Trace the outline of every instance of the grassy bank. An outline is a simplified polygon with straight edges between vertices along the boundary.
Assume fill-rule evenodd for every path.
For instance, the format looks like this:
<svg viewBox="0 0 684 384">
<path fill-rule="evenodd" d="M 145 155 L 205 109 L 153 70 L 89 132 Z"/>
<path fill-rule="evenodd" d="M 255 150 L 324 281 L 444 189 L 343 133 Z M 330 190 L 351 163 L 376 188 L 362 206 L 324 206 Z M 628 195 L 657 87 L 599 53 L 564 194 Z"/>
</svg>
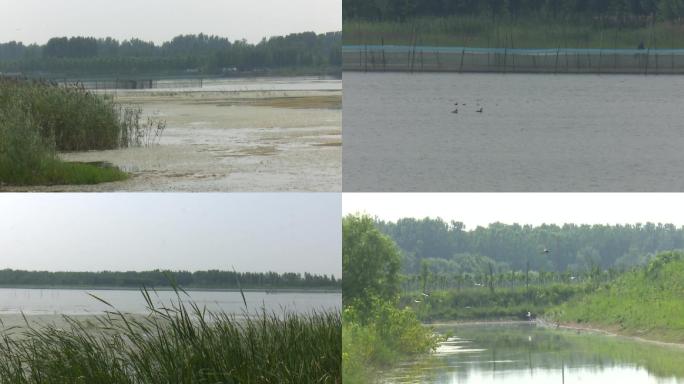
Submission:
<svg viewBox="0 0 684 384">
<path fill-rule="evenodd" d="M 341 383 L 340 357 L 341 353 L 341 320 L 338 312 L 303 314 L 286 313 L 282 314 L 251 313 L 246 319 L 223 313 L 211 313 L 193 303 L 186 307 L 180 300 L 161 307 L 154 304 L 149 292 L 143 290 L 143 295 L 148 304 L 149 314 L 143 317 L 124 314 L 113 308 L 111 312 L 92 321 L 82 321 L 66 318 L 69 326 L 61 329 L 54 326 L 12 328 L 4 331 L 0 340 L 0 383 L 274 383 Z"/>
<path fill-rule="evenodd" d="M 601 287 L 593 293 L 577 297 L 553 309 L 547 316 L 550 320 L 563 323 L 603 329 L 626 335 L 643 337 L 667 342 L 684 343 L 684 306 L 681 301 L 684 296 L 684 252 L 666 252 L 660 254 L 645 267 L 624 274 L 611 283 Z"/>
<path fill-rule="evenodd" d="M 567 21 L 531 17 L 514 19 L 501 19 L 493 21 L 491 17 L 479 16 L 450 16 L 448 17 L 424 17 L 409 19 L 403 22 L 393 21 L 376 22 L 364 20 L 345 20 L 343 24 L 343 45 L 411 45 L 510 48 L 636 48 L 642 41 L 647 48 L 684 48 L 684 25 L 658 21 L 655 25 L 620 26 L 616 25 L 606 25 L 590 19 Z"/>
<path fill-rule="evenodd" d="M 110 149 L 131 146 L 149 145 L 159 138 L 165 126 L 163 122 L 152 120 L 141 122 L 142 109 L 135 107 L 124 107 L 111 100 L 78 87 L 61 87 L 49 82 L 7 78 L 0 77 L 0 184 L 15 185 L 90 184 L 126 179 L 126 174 L 115 168 L 93 164 L 62 162 L 56 154 L 60 151 L 76 151 Z"/>
</svg>

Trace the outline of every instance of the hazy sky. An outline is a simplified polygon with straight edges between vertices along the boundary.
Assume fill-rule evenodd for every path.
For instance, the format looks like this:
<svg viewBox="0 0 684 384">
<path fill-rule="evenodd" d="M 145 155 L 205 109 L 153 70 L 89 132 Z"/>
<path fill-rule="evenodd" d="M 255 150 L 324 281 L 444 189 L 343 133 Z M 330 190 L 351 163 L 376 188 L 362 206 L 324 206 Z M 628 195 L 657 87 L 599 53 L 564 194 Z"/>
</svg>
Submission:
<svg viewBox="0 0 684 384">
<path fill-rule="evenodd" d="M 680 226 L 684 225 L 684 194 L 633 194 L 629 193 L 609 194 L 571 194 L 549 193 L 498 194 L 494 193 L 452 194 L 441 193 L 433 194 L 347 194 L 343 195 L 343 213 L 367 213 L 382 219 L 394 221 L 403 217 L 440 217 L 447 221 L 456 220 L 465 223 L 467 230 L 495 222 L 539 225 L 543 223 L 610 224 L 617 224 L 653 222 L 670 223 Z"/>
<path fill-rule="evenodd" d="M 114 37 L 120 40 L 135 37 L 160 43 L 180 34 L 194 34 L 201 33 L 219 35 L 235 40 L 245 38 L 251 42 L 258 42 L 263 37 L 306 31 L 324 32 L 341 30 L 341 0 L 114 0 L 0 0 L 0 42 L 15 41 L 44 43 L 53 36 L 75 36 Z"/>
<path fill-rule="evenodd" d="M 309 272 L 341 275 L 341 207 L 340 194 L 287 193 L 265 194 L 250 193 L 186 194 L 136 194 L 132 193 L 106 194 L 0 194 L 0 268 L 39 270 L 77 270 L 82 271 L 172 269 L 194 270 L 235 268 L 239 271 Z"/>
</svg>

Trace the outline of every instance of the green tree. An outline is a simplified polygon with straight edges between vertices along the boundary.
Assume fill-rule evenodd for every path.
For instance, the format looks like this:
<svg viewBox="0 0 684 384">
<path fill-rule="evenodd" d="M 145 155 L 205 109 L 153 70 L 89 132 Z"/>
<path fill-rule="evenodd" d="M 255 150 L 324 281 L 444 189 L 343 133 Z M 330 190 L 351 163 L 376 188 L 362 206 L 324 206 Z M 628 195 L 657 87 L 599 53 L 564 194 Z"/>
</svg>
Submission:
<svg viewBox="0 0 684 384">
<path fill-rule="evenodd" d="M 345 306 L 355 302 L 368 303 L 371 298 L 375 297 L 385 300 L 394 301 L 399 291 L 399 278 L 398 274 L 401 262 L 399 250 L 391 239 L 379 231 L 375 226 L 375 222 L 371 217 L 364 215 L 350 215 L 343 218 L 343 245 L 342 249 L 343 271 L 343 301 Z"/>
</svg>

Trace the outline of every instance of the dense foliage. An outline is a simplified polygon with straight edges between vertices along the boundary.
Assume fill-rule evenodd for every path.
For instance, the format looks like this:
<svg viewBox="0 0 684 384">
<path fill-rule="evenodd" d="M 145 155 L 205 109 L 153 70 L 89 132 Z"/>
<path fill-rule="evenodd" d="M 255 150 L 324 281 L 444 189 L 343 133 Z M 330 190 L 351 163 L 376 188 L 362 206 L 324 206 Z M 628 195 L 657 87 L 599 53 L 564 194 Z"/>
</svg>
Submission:
<svg viewBox="0 0 684 384">
<path fill-rule="evenodd" d="M 375 297 L 385 300 L 393 300 L 397 295 L 399 282 L 398 273 L 401 261 L 398 249 L 391 239 L 379 232 L 374 226 L 373 220 L 367 216 L 348 216 L 343 219 L 343 271 L 344 275 L 343 284 L 344 295 L 343 299 L 345 304 L 353 304 L 356 300 L 362 303 L 370 297 Z"/>
<path fill-rule="evenodd" d="M 79 86 L 60 86 L 52 82 L 14 78 L 0 76 L 0 184 L 23 185 L 90 184 L 126 179 L 127 175 L 114 167 L 95 164 L 61 162 L 57 155 L 57 151 L 77 151 L 107 149 L 154 144 L 159 139 L 165 127 L 165 122 L 154 118 L 149 118 L 141 124 L 142 108 L 121 105 L 108 98 L 92 93 Z"/>
<path fill-rule="evenodd" d="M 421 219 L 406 218 L 393 222 L 376 221 L 378 228 L 392 238 L 402 250 L 405 258 L 403 269 L 406 273 L 419 274 L 422 260 L 429 260 L 433 272 L 444 271 L 454 274 L 462 272 L 473 273 L 487 272 L 490 265 L 494 265 L 496 271 L 526 271 L 528 261 L 530 270 L 563 272 L 568 270 L 588 271 L 597 266 L 600 270 L 615 269 L 625 269 L 646 263 L 656 252 L 684 248 L 684 229 L 670 224 L 600 225 L 581 225 L 571 224 L 538 226 L 496 223 L 468 231 L 462 223 L 429 218 Z"/>
<path fill-rule="evenodd" d="M 122 74 L 197 73 L 212 74 L 232 73 L 244 71 L 265 71 L 289 68 L 305 68 L 325 71 L 341 67 L 341 32 L 332 32 L 318 35 L 311 32 L 272 37 L 253 45 L 243 40 L 232 42 L 226 38 L 201 34 L 197 35 L 180 35 L 160 45 L 136 39 L 121 41 L 112 38 L 100 39 L 89 37 L 59 37 L 50 39 L 45 45 L 27 45 L 13 41 L 0 44 L 0 72 L 20 72 L 24 73 L 45 72 L 76 75 L 101 74 L 110 76 Z"/>
<path fill-rule="evenodd" d="M 66 326 L 10 327 L 0 332 L 0 383 L 101 383 L 124 384 L 161 383 L 305 383 L 341 384 L 341 320 L 339 312 L 329 312 L 302 314 L 288 313 L 279 314 L 262 312 L 239 318 L 226 313 L 213 313 L 194 303 L 187 305 L 179 298 L 176 302 L 154 305 L 150 293 L 142 291 L 150 312 L 145 316 L 136 316 L 122 313 L 113 308 L 109 314 L 96 317 L 90 321 L 65 317 Z"/>
<path fill-rule="evenodd" d="M 0 271 L 0 286 L 44 286 L 57 287 L 61 286 L 70 287 L 80 286 L 95 287 L 128 287 L 137 288 L 141 286 L 156 287 L 168 287 L 175 284 L 190 288 L 222 288 L 226 289 L 251 288 L 314 288 L 339 289 L 341 281 L 333 276 L 306 273 L 246 272 L 240 272 L 215 270 L 188 272 L 190 271 L 164 271 L 158 270 L 137 272 L 133 271 L 121 272 L 113 271 L 91 272 L 63 272 L 29 271 L 6 269 Z"/>
<path fill-rule="evenodd" d="M 377 1 L 355 0 L 343 0 L 343 15 L 344 19 L 361 18 L 377 20 L 403 20 L 414 16 L 485 15 L 490 17 L 505 16 L 515 17 L 536 16 L 544 16 L 553 18 L 582 17 L 600 18 L 613 23 L 646 23 L 645 17 L 655 14 L 662 18 L 673 20 L 684 16 L 684 3 L 680 0 L 649 0 L 643 1 L 621 0 L 592 1 L 578 0 L 456 0 L 452 1 L 434 0 L 391 0 Z"/>
<path fill-rule="evenodd" d="M 343 218 L 343 327 L 342 336 L 343 348 L 342 369 L 345 383 L 363 383 L 372 381 L 373 371 L 377 367 L 389 364 L 403 357 L 427 352 L 436 346 L 437 340 L 430 329 L 422 326 L 415 313 L 410 308 L 398 309 L 398 290 L 400 257 L 395 244 L 386 236 L 380 233 L 374 225 L 373 219 L 367 216 L 350 216 Z"/>
</svg>

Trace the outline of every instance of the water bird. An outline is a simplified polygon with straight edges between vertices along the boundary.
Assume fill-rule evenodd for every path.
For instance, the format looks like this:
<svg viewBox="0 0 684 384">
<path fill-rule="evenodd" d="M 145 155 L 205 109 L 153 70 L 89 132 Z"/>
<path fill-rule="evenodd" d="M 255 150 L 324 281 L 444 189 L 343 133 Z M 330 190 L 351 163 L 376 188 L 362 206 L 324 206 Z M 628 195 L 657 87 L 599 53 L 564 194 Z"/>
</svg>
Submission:
<svg viewBox="0 0 684 384">
<path fill-rule="evenodd" d="M 476 111 L 476 112 L 481 113 L 483 112 L 483 107 L 481 107 L 477 110 Z"/>
<path fill-rule="evenodd" d="M 430 295 L 424 292 L 421 293 L 421 294 L 426 297 L 429 297 Z"/>
<path fill-rule="evenodd" d="M 532 320 L 531 319 L 532 316 L 530 311 L 528 311 L 526 315 L 526 317 L 528 320 Z"/>
<path fill-rule="evenodd" d="M 550 252 L 550 250 L 546 248 L 543 248 L 545 249 L 541 252 L 545 254 L 551 253 Z"/>
<path fill-rule="evenodd" d="M 457 108 L 455 109 L 450 113 L 457 114 L 458 113 L 458 109 Z"/>
<path fill-rule="evenodd" d="M 421 303 L 422 301 L 415 299 L 414 298 L 414 302 L 417 303 Z"/>
</svg>

